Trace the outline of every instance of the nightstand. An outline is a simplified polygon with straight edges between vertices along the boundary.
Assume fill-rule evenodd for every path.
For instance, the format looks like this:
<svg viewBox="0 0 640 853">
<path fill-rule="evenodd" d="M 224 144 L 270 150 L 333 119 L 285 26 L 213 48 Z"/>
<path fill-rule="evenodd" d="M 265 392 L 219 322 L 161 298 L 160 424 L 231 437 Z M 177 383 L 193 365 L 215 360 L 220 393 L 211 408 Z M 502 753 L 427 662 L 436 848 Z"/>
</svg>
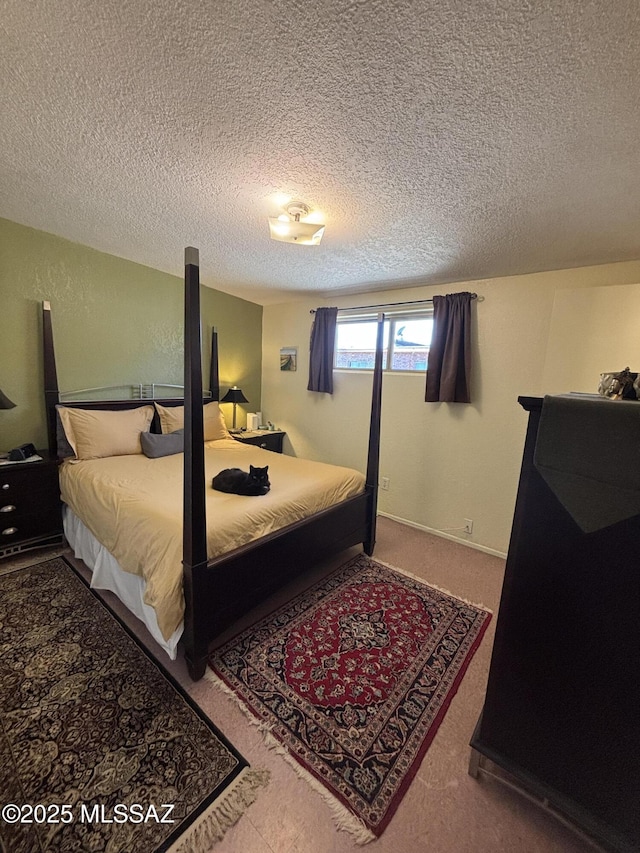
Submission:
<svg viewBox="0 0 640 853">
<path fill-rule="evenodd" d="M 0 468 L 0 559 L 36 547 L 63 542 L 63 534 L 57 460 L 45 450 L 38 450 L 37 454 L 42 457 L 42 461 L 2 464 Z"/>
<path fill-rule="evenodd" d="M 283 439 L 286 433 L 278 430 L 258 430 L 232 434 L 233 438 L 246 444 L 255 445 L 267 450 L 275 452 L 282 453 Z"/>
</svg>

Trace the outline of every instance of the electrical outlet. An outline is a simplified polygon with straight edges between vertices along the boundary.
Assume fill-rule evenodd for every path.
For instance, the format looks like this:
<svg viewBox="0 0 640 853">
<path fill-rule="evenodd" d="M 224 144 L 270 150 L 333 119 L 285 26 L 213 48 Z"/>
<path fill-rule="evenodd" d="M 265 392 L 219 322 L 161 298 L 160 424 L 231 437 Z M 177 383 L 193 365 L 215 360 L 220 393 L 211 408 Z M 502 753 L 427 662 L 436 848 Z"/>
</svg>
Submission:
<svg viewBox="0 0 640 853">
<path fill-rule="evenodd" d="M 464 532 L 467 534 L 472 534 L 473 530 L 473 520 L 469 519 L 464 519 Z"/>
<path fill-rule="evenodd" d="M 380 481 L 380 486 L 382 490 L 388 490 L 389 488 L 389 481 L 390 483 L 389 477 L 382 477 Z"/>
</svg>

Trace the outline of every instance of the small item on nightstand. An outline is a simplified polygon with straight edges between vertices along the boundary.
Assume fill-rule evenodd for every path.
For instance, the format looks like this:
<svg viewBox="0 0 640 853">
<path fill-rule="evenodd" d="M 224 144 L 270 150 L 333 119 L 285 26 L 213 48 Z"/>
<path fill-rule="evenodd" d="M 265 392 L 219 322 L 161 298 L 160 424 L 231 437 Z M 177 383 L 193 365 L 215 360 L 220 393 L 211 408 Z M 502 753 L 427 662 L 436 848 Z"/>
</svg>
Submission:
<svg viewBox="0 0 640 853">
<path fill-rule="evenodd" d="M 36 449 L 34 445 L 30 443 L 28 443 L 9 451 L 8 458 L 11 461 L 24 461 L 36 455 Z"/>
</svg>

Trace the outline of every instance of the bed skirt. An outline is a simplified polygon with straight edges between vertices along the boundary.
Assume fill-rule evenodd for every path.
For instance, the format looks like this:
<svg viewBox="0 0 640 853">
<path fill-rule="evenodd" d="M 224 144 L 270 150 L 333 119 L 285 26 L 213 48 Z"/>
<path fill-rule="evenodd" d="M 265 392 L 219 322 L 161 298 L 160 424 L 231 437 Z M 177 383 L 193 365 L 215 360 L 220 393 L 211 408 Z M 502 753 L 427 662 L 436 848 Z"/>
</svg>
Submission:
<svg viewBox="0 0 640 853">
<path fill-rule="evenodd" d="M 132 613 L 143 622 L 154 639 L 172 660 L 176 660 L 178 642 L 183 632 L 183 625 L 180 625 L 169 639 L 165 640 L 158 626 L 155 611 L 144 602 L 145 580 L 135 575 L 124 571 L 114 557 L 95 537 L 67 505 L 63 505 L 63 521 L 65 536 L 74 551 L 75 557 L 80 558 L 92 572 L 91 588 L 108 590 L 114 593 L 127 608 Z"/>
</svg>

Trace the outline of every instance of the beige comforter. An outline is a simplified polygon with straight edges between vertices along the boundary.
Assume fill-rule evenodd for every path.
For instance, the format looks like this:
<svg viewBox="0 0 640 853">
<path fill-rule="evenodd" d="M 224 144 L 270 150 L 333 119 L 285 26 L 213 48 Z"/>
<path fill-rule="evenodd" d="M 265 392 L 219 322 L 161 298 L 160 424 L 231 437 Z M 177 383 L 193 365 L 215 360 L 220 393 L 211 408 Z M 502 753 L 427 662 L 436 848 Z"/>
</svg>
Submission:
<svg viewBox="0 0 640 853">
<path fill-rule="evenodd" d="M 182 622 L 184 611 L 182 584 L 182 506 L 183 454 L 178 454 L 151 460 L 143 455 L 122 456 L 62 464 L 60 476 L 62 499 L 115 558 L 124 570 L 141 576 L 146 581 L 145 602 L 155 609 L 160 631 L 168 639 Z M 207 530 L 209 560 L 364 491 L 364 476 L 355 470 L 296 458 L 267 451 L 229 439 L 205 443 Z M 265 496 L 245 497 L 220 493 L 211 489 L 211 479 L 222 469 L 236 467 L 248 471 L 250 464 L 260 467 L 268 466 L 272 490 Z"/>
</svg>

